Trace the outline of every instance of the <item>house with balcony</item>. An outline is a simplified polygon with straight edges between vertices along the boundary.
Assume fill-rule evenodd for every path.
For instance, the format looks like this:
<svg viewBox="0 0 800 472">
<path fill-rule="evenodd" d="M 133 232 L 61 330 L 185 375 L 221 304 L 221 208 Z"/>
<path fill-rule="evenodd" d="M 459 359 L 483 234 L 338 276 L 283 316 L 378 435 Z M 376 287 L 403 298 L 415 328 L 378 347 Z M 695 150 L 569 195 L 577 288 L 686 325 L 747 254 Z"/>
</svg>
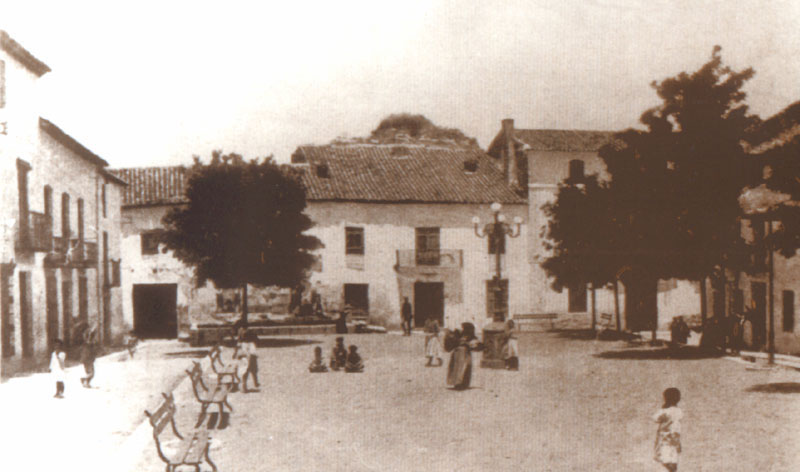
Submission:
<svg viewBox="0 0 800 472">
<path fill-rule="evenodd" d="M 503 170 L 505 176 L 510 185 L 528 194 L 529 228 L 527 235 L 527 260 L 530 265 L 530 284 L 532 311 L 540 313 L 555 313 L 565 320 L 572 318 L 583 325 L 590 314 L 590 290 L 584 283 L 559 292 L 552 290 L 550 279 L 540 265 L 550 255 L 544 244 L 548 218 L 542 207 L 555 200 L 560 182 L 567 178 L 578 181 L 585 174 L 597 174 L 606 181 L 609 177 L 603 161 L 598 154 L 601 147 L 610 141 L 614 131 L 582 130 L 516 129 L 513 119 L 504 119 L 498 133 L 491 143 L 487 152 Z M 665 328 L 675 315 L 690 315 L 700 313 L 699 285 L 673 279 L 660 281 L 657 298 L 660 328 Z M 595 290 L 597 313 L 615 313 L 615 296 L 613 290 L 605 288 Z M 624 302 L 625 285 L 619 284 L 618 299 L 619 306 L 627 308 Z M 644 328 L 631 326 L 626 327 L 624 321 L 621 327 L 639 330 Z"/>
<path fill-rule="evenodd" d="M 316 225 L 309 231 L 323 242 L 318 265 L 311 274 L 311 280 L 321 293 L 329 311 L 348 307 L 368 314 L 371 323 L 397 328 L 401 321 L 400 311 L 404 298 L 408 298 L 414 308 L 414 326 L 421 327 L 427 319 L 437 319 L 442 326 L 455 329 L 468 320 L 480 329 L 493 319 L 530 311 L 529 266 L 527 262 L 528 210 L 526 199 L 514 192 L 493 160 L 477 147 L 442 143 L 409 141 L 380 144 L 376 142 L 348 142 L 317 146 L 300 146 L 292 155 L 292 165 L 303 170 L 302 179 L 307 191 L 307 213 Z M 502 204 L 501 212 L 509 222 L 515 219 L 520 222 L 514 230 L 520 237 L 501 240 L 478 237 L 473 219 L 477 217 L 481 224 L 493 222 L 492 203 Z"/>
<path fill-rule="evenodd" d="M 69 346 L 79 342 L 82 331 L 89 327 L 95 328 L 102 342 L 111 343 L 121 335 L 123 329 L 119 288 L 120 196 L 125 183 L 108 172 L 106 161 L 92 152 L 49 120 L 39 117 L 36 107 L 36 82 L 50 69 L 6 33 L 0 30 L 0 178 L 5 184 L 0 187 L 0 323 L 1 370 L 5 374 L 34 366 L 46 360 L 55 340 L 60 338 Z"/>
</svg>

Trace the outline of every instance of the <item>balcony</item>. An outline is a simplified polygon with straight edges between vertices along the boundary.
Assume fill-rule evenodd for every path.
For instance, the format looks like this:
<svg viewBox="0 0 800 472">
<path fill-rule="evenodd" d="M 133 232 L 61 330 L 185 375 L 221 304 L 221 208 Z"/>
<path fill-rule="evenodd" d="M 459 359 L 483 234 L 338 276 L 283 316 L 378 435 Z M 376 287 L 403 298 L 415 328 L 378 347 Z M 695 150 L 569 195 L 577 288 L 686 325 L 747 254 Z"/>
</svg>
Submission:
<svg viewBox="0 0 800 472">
<path fill-rule="evenodd" d="M 21 230 L 18 234 L 18 245 L 20 249 L 28 251 L 39 252 L 48 252 L 51 248 L 52 242 L 51 217 L 41 213 L 30 211 L 28 214 L 29 221 L 28 226 L 28 232 L 26 236 Z"/>
<path fill-rule="evenodd" d="M 452 268 L 459 268 L 463 267 L 463 251 L 446 249 L 435 251 L 420 251 L 408 249 L 410 250 L 397 250 L 397 267 L 429 267 Z"/>
<path fill-rule="evenodd" d="M 46 263 L 50 266 L 58 267 L 65 266 L 90 268 L 96 266 L 99 256 L 97 243 L 93 241 L 88 241 L 84 240 L 82 247 L 78 238 L 69 239 L 62 237 L 53 237 L 53 251 L 48 256 Z"/>
</svg>

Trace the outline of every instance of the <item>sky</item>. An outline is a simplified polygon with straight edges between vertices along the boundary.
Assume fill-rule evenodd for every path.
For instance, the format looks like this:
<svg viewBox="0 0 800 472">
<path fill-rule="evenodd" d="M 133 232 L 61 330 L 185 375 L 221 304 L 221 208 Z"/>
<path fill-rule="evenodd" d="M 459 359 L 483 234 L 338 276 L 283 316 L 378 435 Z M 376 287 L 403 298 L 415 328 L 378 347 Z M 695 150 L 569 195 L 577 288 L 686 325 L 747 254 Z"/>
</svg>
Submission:
<svg viewBox="0 0 800 472">
<path fill-rule="evenodd" d="M 516 128 L 621 130 L 636 125 L 641 112 L 659 103 L 650 82 L 697 69 L 710 58 L 714 45 L 721 45 L 723 61 L 735 69 L 754 68 L 757 75 L 745 86 L 751 111 L 767 118 L 800 98 L 800 2 L 779 0 L 693 1 L 554 0 L 502 1 L 263 1 L 259 2 L 143 1 L 136 2 L 0 0 L 0 26 L 53 70 L 40 79 L 40 112 L 116 168 L 189 164 L 195 154 L 207 159 L 215 148 L 253 158 L 271 155 L 285 162 L 301 144 L 323 144 L 341 136 L 366 136 L 391 112 L 421 113 L 440 126 L 459 128 L 486 148 L 499 130 L 502 118 L 514 118 Z"/>
</svg>

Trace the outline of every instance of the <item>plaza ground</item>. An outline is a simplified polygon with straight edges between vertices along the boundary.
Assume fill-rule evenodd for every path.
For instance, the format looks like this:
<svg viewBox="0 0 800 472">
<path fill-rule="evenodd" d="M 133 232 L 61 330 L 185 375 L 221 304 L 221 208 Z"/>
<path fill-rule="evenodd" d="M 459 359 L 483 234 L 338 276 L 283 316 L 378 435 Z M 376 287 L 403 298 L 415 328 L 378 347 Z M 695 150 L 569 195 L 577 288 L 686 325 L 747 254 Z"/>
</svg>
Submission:
<svg viewBox="0 0 800 472">
<path fill-rule="evenodd" d="M 588 340 L 582 331 L 522 333 L 520 372 L 475 368 L 472 389 L 460 393 L 445 386 L 445 367 L 425 368 L 422 353 L 423 336 L 375 335 L 347 335 L 346 344 L 357 344 L 366 364 L 365 374 L 307 373 L 314 346 L 321 346 L 327 356 L 335 335 L 262 339 L 259 344 L 261 390 L 256 393 L 231 393 L 233 413 L 221 419 L 211 414 L 212 457 L 221 471 L 407 471 L 414 470 L 651 471 L 663 470 L 651 460 L 655 426 L 650 417 L 660 407 L 662 389 L 674 385 L 683 391 L 683 449 L 680 471 L 794 471 L 800 464 L 800 403 L 800 372 L 788 369 L 750 370 L 744 364 L 721 358 L 704 358 L 695 351 L 685 351 L 680 359 L 666 358 L 664 350 L 629 346 L 625 342 Z M 81 456 L 113 461 L 102 468 L 67 468 L 62 470 L 116 470 L 157 471 L 165 468 L 156 455 L 149 424 L 136 425 L 145 418 L 141 410 L 156 407 L 159 390 L 173 388 L 193 359 L 204 352 L 176 343 L 156 344 L 134 361 L 108 361 L 98 366 L 97 390 L 85 391 L 73 385 L 64 401 L 51 399 L 49 388 L 36 398 L 18 399 L 28 410 L 15 416 L 30 425 L 11 437 L 4 412 L 3 444 L 34 444 L 52 450 L 52 436 L 69 445 L 62 453 L 68 464 L 79 464 Z M 180 430 L 189 430 L 200 410 L 185 381 L 175 389 Z M 92 434 L 77 441 L 57 432 L 94 431 L 107 451 L 91 442 Z M 105 383 L 116 378 L 132 385 L 126 394 Z M 51 432 L 45 438 L 30 436 L 38 428 Z M 3 399 L 9 386 L 18 378 L 0 386 Z M 110 428 L 118 428 L 119 434 L 100 434 Z M 13 407 L 13 402 L 3 401 L 4 408 Z"/>
</svg>

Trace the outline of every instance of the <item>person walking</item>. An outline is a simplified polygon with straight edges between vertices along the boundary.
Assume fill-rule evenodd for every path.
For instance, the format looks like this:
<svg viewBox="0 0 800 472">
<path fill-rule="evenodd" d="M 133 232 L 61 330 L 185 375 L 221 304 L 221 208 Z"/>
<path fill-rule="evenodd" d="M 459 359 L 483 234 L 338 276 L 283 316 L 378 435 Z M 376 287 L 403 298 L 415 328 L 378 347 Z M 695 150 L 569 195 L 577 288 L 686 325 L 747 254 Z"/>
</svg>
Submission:
<svg viewBox="0 0 800 472">
<path fill-rule="evenodd" d="M 447 384 L 457 390 L 465 390 L 469 388 L 471 380 L 472 362 L 471 352 L 483 350 L 483 346 L 478 340 L 475 335 L 475 327 L 471 322 L 462 323 L 462 329 L 453 349 L 448 367 Z"/>
<path fill-rule="evenodd" d="M 653 419 L 658 425 L 656 438 L 654 459 L 665 467 L 668 472 L 676 472 L 678 468 L 678 462 L 681 451 L 681 422 L 683 415 L 682 410 L 677 407 L 681 397 L 680 391 L 676 388 L 668 388 L 663 393 L 664 403 L 662 407 L 654 414 Z"/>
<path fill-rule="evenodd" d="M 411 304 L 410 303 L 408 297 L 404 297 L 404 301 L 402 305 L 401 311 L 402 317 L 402 323 L 404 335 L 409 336 L 411 335 L 413 313 Z"/>
<path fill-rule="evenodd" d="M 247 360 L 246 369 L 242 377 L 243 392 L 247 393 L 250 391 L 247 386 L 247 382 L 248 376 L 252 377 L 254 386 L 255 388 L 251 391 L 257 391 L 260 386 L 258 379 L 258 358 L 255 344 L 257 337 L 255 333 L 249 330 L 244 336 L 244 340 L 241 344 L 240 356 Z"/>
<path fill-rule="evenodd" d="M 97 354 L 97 347 L 95 342 L 96 332 L 95 328 L 85 332 L 83 343 L 81 347 L 81 361 L 83 365 L 85 373 L 85 376 L 81 378 L 81 383 L 84 388 L 91 388 L 91 382 L 95 374 L 95 369 L 94 365 Z"/>
<path fill-rule="evenodd" d="M 63 340 L 57 339 L 54 344 L 54 348 L 51 357 L 49 369 L 56 384 L 56 392 L 53 398 L 64 399 L 66 373 L 66 354 L 63 348 Z"/>
</svg>

